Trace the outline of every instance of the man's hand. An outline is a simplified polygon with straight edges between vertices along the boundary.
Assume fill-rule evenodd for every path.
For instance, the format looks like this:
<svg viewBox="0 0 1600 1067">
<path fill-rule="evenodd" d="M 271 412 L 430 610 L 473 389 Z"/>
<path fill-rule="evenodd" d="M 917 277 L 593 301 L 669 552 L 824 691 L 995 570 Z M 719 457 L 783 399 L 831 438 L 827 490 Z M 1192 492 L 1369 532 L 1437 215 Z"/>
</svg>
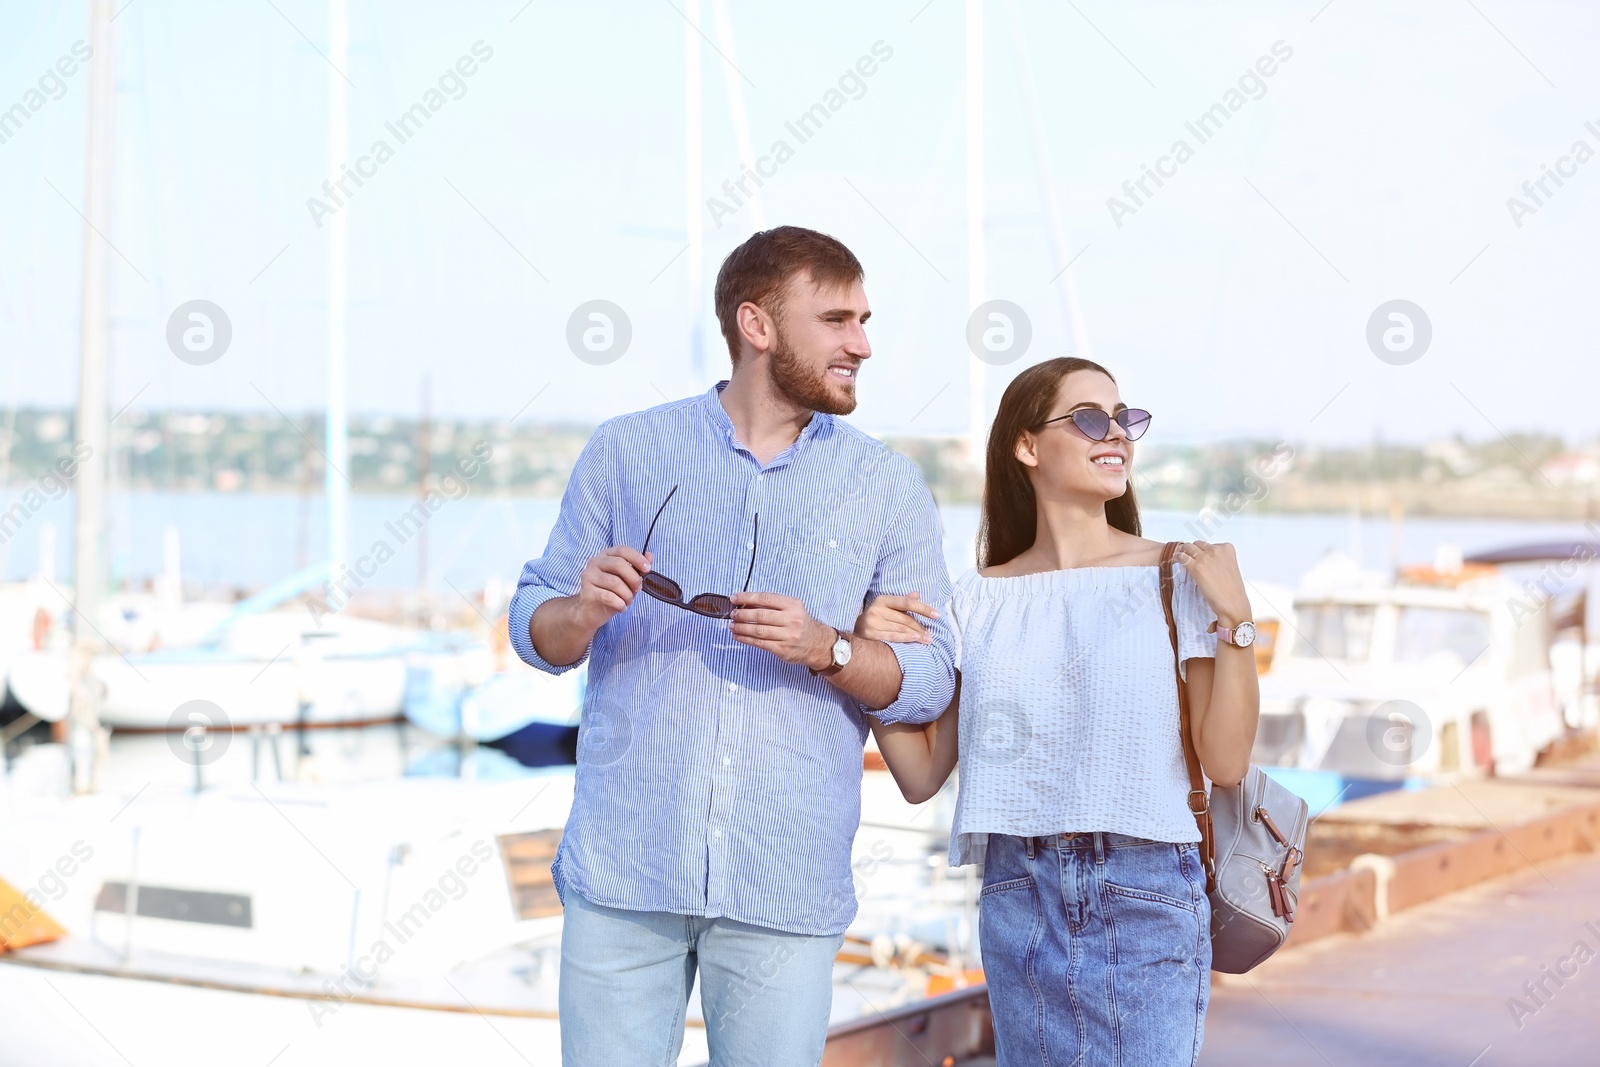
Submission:
<svg viewBox="0 0 1600 1067">
<path fill-rule="evenodd" d="M 584 656 L 595 634 L 603 624 L 627 609 L 642 586 L 643 576 L 651 569 L 651 558 L 627 546 L 615 546 L 604 550 L 590 559 L 580 573 L 578 589 L 572 596 L 549 599 L 535 610 L 529 621 L 529 637 L 538 655 L 554 666 L 570 666 Z"/>
<path fill-rule="evenodd" d="M 786 662 L 821 671 L 832 664 L 831 648 L 836 639 L 834 629 L 811 617 L 799 599 L 772 593 L 743 592 L 732 594 L 731 599 L 737 608 L 730 621 L 730 631 L 733 637 L 742 643 L 768 651 Z"/>
<path fill-rule="evenodd" d="M 614 616 L 626 610 L 642 587 L 643 577 L 651 569 L 651 558 L 625 545 L 607 548 L 590 559 L 580 573 L 578 589 L 573 596 L 577 622 L 592 633 Z"/>
<path fill-rule="evenodd" d="M 837 639 L 834 628 L 810 616 L 801 600 L 764 591 L 732 594 L 736 610 L 730 622 L 731 635 L 743 644 L 766 650 L 786 662 L 821 671 L 833 666 L 832 647 Z M 902 669 L 895 654 L 885 642 L 858 638 L 852 641 L 852 655 L 848 666 L 823 676 L 826 682 L 871 710 L 885 709 L 898 699 L 903 681 Z"/>
</svg>

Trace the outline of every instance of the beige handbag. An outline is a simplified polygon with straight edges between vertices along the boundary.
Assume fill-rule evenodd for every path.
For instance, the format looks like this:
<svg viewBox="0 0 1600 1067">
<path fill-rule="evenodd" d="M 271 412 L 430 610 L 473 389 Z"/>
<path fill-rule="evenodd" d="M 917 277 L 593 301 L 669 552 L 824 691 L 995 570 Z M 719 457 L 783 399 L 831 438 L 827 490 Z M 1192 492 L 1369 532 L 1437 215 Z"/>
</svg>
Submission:
<svg viewBox="0 0 1600 1067">
<path fill-rule="evenodd" d="M 1179 542 L 1168 542 L 1160 561 L 1160 590 L 1174 657 L 1183 748 L 1191 787 L 1187 800 L 1201 833 L 1200 854 L 1207 877 L 1207 894 L 1211 905 L 1212 969 L 1226 973 L 1244 973 L 1264 960 L 1284 944 L 1294 918 L 1308 818 L 1307 803 L 1252 764 L 1242 782 L 1231 787 L 1213 786 L 1208 796 L 1193 739 L 1186 683 L 1177 671 L 1178 635 L 1173 612 L 1173 563 Z"/>
</svg>

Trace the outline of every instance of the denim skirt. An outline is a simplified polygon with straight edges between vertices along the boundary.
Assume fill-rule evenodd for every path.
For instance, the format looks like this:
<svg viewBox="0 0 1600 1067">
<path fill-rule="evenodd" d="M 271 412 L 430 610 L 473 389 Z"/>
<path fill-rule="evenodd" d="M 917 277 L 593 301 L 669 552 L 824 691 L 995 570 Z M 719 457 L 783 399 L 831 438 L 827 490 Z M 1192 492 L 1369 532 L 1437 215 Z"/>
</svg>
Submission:
<svg viewBox="0 0 1600 1067">
<path fill-rule="evenodd" d="M 1210 988 L 1210 909 L 1197 845 L 1155 841 L 1109 832 L 1029 837 L 989 834 L 979 912 L 981 954 L 992 1005 L 999 1067 L 1192 1067 L 1198 1061 Z"/>
</svg>

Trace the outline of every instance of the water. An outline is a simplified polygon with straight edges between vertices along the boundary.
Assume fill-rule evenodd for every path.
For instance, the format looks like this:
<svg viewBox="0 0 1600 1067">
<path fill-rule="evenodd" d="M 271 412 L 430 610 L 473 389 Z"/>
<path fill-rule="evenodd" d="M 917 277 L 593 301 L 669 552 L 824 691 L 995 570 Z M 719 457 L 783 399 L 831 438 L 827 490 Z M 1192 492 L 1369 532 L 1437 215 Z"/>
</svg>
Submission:
<svg viewBox="0 0 1600 1067">
<path fill-rule="evenodd" d="M 171 526 L 179 533 L 184 581 L 209 586 L 260 587 L 293 573 L 305 562 L 321 559 L 326 549 L 322 499 L 285 493 L 191 493 L 140 490 L 117 495 L 110 504 L 109 556 L 114 578 L 137 586 L 163 572 L 164 531 Z M 1235 543 L 1247 578 L 1292 585 L 1328 551 L 1344 551 L 1369 568 L 1386 570 L 1391 562 L 1392 526 L 1387 519 L 1357 519 L 1349 515 L 1242 513 L 1203 526 L 1193 513 L 1151 510 L 1144 513 L 1145 535 L 1157 540 L 1200 539 Z M 428 523 L 428 569 L 431 589 L 473 591 L 495 581 L 505 591 L 514 585 L 524 562 L 541 554 L 559 509 L 559 501 L 474 494 L 446 502 Z M 1402 520 L 1400 535 L 1401 563 L 1431 562 L 1440 544 L 1458 544 L 1465 554 L 1510 544 L 1589 537 L 1580 522 L 1415 517 Z M 401 523 L 416 501 L 412 495 L 359 496 L 350 501 L 351 556 L 360 557 L 382 542 L 394 556 L 379 566 L 368 588 L 408 589 L 417 582 L 417 537 Z M 0 547 L 0 571 L 9 581 L 34 576 L 52 540 L 55 578 L 70 577 L 72 506 L 67 496 L 38 508 Z M 972 566 L 971 548 L 979 519 L 976 505 L 944 506 L 945 558 L 953 578 Z M 21 492 L 0 493 L 0 511 L 21 500 Z"/>
<path fill-rule="evenodd" d="M 1201 540 L 1233 543 L 1247 579 L 1296 586 L 1302 575 L 1329 552 L 1345 552 L 1366 568 L 1386 571 L 1391 565 L 1393 525 L 1386 519 L 1356 519 L 1348 515 L 1247 513 L 1202 523 L 1193 512 L 1146 510 L 1141 514 L 1144 536 L 1154 540 Z M 1582 523 L 1490 519 L 1406 518 L 1401 523 L 1399 561 L 1403 564 L 1432 562 L 1440 544 L 1457 544 L 1465 555 L 1508 545 L 1589 537 Z M 942 509 L 946 533 L 946 561 L 955 576 L 973 565 L 969 550 L 978 524 L 977 506 L 953 506 Z"/>
</svg>

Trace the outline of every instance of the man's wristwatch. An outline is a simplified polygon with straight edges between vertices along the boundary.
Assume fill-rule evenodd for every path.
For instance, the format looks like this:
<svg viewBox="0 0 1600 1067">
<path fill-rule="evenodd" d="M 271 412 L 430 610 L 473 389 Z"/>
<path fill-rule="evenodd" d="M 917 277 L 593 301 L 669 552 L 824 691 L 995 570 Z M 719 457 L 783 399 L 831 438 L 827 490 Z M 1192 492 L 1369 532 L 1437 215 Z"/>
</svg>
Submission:
<svg viewBox="0 0 1600 1067">
<path fill-rule="evenodd" d="M 1256 636 L 1256 628 L 1254 622 L 1247 620 L 1232 628 L 1216 625 L 1215 633 L 1219 642 L 1225 642 L 1241 648 L 1248 647 L 1253 644 Z"/>
<path fill-rule="evenodd" d="M 834 673 L 848 664 L 851 658 L 852 648 L 848 636 L 835 629 L 836 640 L 831 647 L 831 664 L 821 669 L 807 668 L 813 676 L 820 676 Z"/>
</svg>

